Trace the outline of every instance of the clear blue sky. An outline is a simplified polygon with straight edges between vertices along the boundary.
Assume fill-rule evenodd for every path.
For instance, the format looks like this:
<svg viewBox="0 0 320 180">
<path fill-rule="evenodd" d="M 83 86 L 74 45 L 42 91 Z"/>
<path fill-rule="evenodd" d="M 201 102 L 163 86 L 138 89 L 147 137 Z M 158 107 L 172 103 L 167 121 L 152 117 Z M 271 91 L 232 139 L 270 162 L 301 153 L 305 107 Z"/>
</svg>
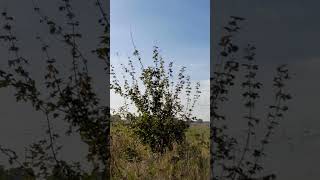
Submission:
<svg viewBox="0 0 320 180">
<path fill-rule="evenodd" d="M 159 1 L 149 0 L 111 0 L 111 7 L 110 11 L 111 17 L 111 60 L 114 64 L 121 57 L 125 59 L 132 51 L 132 45 L 130 35 L 130 29 L 131 29 L 136 46 L 142 53 L 145 58 L 151 60 L 152 47 L 155 45 L 159 46 L 163 52 L 163 56 L 168 58 L 178 65 L 186 66 L 193 80 L 205 80 L 209 79 L 209 69 L 210 34 L 209 30 L 210 24 L 210 13 L 209 0 L 163 0 Z M 117 53 L 120 57 L 114 58 Z"/>
<path fill-rule="evenodd" d="M 195 115 L 205 120 L 209 120 L 209 87 L 210 65 L 210 0 L 163 0 L 159 1 L 151 0 L 111 0 L 110 16 L 111 26 L 111 63 L 116 66 L 127 61 L 127 57 L 132 55 L 133 47 L 131 41 L 130 30 L 132 33 L 135 44 L 141 53 L 144 63 L 152 62 L 152 49 L 155 44 L 161 49 L 161 55 L 169 61 L 173 61 L 177 68 L 183 66 L 187 66 L 187 72 L 191 77 L 192 80 L 201 82 L 202 89 L 203 93 L 198 105 L 195 109 Z M 116 107 L 121 103 L 118 97 L 111 93 L 111 108 Z"/>
</svg>

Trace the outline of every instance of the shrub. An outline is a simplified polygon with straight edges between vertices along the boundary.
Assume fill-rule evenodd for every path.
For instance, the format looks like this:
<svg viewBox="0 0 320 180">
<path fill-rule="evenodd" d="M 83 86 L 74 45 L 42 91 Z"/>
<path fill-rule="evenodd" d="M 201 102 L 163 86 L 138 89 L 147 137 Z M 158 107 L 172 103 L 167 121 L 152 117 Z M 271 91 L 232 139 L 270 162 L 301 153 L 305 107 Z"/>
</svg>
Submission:
<svg viewBox="0 0 320 180">
<path fill-rule="evenodd" d="M 138 60 L 140 64 L 140 69 L 141 73 L 139 77 L 136 76 L 137 71 L 133 62 L 130 58 L 127 66 L 122 64 L 121 66 L 123 70 L 123 83 L 121 83 L 116 75 L 113 65 L 111 70 L 113 77 L 111 88 L 118 94 L 125 98 L 130 100 L 137 109 L 137 114 L 129 113 L 126 117 L 132 122 L 132 126 L 135 130 L 134 132 L 140 137 L 143 143 L 147 144 L 151 147 L 152 151 L 162 153 L 166 151 L 166 149 L 172 149 L 173 143 L 181 143 L 184 138 L 185 130 L 189 127 L 189 122 L 193 120 L 192 114 L 192 110 L 201 93 L 199 90 L 200 85 L 198 82 L 195 86 L 195 93 L 192 98 L 191 94 L 193 89 L 190 77 L 185 75 L 185 67 L 182 67 L 178 75 L 178 81 L 176 84 L 173 80 L 173 62 L 169 63 L 168 69 L 165 68 L 165 62 L 159 53 L 158 47 L 154 47 L 153 56 L 153 62 L 154 66 L 145 67 L 142 62 L 138 51 L 136 49 L 133 54 Z M 183 105 L 181 101 L 180 96 L 183 92 L 186 93 L 186 106 Z"/>
<path fill-rule="evenodd" d="M 146 114 L 138 117 L 136 121 L 132 125 L 134 128 L 134 132 L 141 138 L 143 143 L 149 144 L 152 150 L 156 152 L 164 153 L 166 149 L 172 150 L 173 142 L 181 143 L 185 138 L 185 132 L 189 125 L 184 121 L 174 118 L 159 119 L 159 118 L 155 116 L 150 116 Z"/>
</svg>

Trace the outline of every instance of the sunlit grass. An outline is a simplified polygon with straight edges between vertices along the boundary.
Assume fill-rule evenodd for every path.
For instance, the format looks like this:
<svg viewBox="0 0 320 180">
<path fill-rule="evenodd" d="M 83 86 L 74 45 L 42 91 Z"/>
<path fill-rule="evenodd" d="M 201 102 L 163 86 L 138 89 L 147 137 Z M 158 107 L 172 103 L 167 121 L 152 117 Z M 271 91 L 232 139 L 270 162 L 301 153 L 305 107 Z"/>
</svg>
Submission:
<svg viewBox="0 0 320 180">
<path fill-rule="evenodd" d="M 112 162 L 111 160 L 112 179 L 144 179 L 149 180 L 156 179 L 182 179 L 191 180 L 198 179 L 200 180 L 209 178 L 209 127 L 201 125 L 190 127 L 186 133 L 186 142 L 179 145 L 175 143 L 173 150 L 167 152 L 161 155 L 157 154 L 151 152 L 150 148 L 142 143 L 128 126 L 118 122 L 113 124 L 112 123 L 111 134 L 112 141 L 111 148 Z"/>
</svg>

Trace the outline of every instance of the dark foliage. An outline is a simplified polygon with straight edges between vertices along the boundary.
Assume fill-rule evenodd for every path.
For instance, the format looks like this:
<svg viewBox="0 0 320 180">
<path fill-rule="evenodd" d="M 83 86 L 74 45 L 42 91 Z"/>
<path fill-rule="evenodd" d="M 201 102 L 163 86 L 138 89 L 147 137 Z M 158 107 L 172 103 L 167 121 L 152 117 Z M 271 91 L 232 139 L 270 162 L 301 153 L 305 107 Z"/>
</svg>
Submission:
<svg viewBox="0 0 320 180">
<path fill-rule="evenodd" d="M 274 104 L 270 105 L 266 119 L 258 117 L 255 112 L 255 105 L 260 96 L 260 90 L 262 83 L 257 81 L 256 76 L 258 72 L 258 66 L 255 59 L 255 46 L 249 44 L 244 49 L 244 55 L 239 54 L 241 49 L 235 42 L 235 38 L 240 29 L 239 23 L 246 19 L 232 16 L 228 24 L 225 28 L 225 34 L 220 40 L 219 45 L 221 48 L 219 57 L 216 61 L 213 78 L 211 80 L 211 133 L 210 137 L 211 141 L 211 179 L 216 180 L 233 179 L 244 180 L 257 179 L 263 171 L 263 167 L 261 161 L 265 155 L 265 146 L 268 144 L 276 126 L 283 117 L 284 113 L 288 108 L 284 103 L 292 97 L 285 91 L 285 83 L 290 78 L 288 70 L 286 65 L 282 65 L 278 66 L 273 82 L 274 89 L 276 92 L 274 95 Z M 243 117 L 246 122 L 247 128 L 246 135 L 246 139 L 244 143 L 237 138 L 228 133 L 228 122 L 226 116 L 222 113 L 221 108 L 224 103 L 229 101 L 230 91 L 235 84 L 240 71 L 245 72 L 244 80 L 241 84 L 244 91 L 242 95 L 245 101 L 244 106 L 247 110 L 246 115 Z M 259 144 L 256 144 L 251 140 L 254 135 L 256 139 L 256 128 L 259 123 L 263 123 L 266 131 Z M 262 179 L 274 179 L 276 176 L 272 174 Z"/>
<path fill-rule="evenodd" d="M 50 45 L 44 41 L 42 37 L 36 36 L 41 45 L 41 49 L 40 53 L 44 55 L 46 63 L 46 72 L 44 75 L 45 83 L 45 87 L 42 87 L 43 82 L 37 82 L 32 76 L 32 72 L 28 72 L 28 67 L 32 65 L 32 61 L 23 57 L 18 43 L 18 39 L 13 31 L 15 22 L 14 17 L 10 16 L 8 11 L 2 12 L 2 19 L 1 21 L 4 33 L 0 35 L 0 40 L 7 44 L 9 56 L 12 58 L 8 60 L 9 68 L 1 67 L 0 72 L 0 87 L 5 88 L 10 87 L 14 89 L 16 101 L 31 102 L 32 106 L 35 110 L 44 114 L 46 118 L 47 126 L 46 132 L 48 136 L 30 145 L 27 149 L 27 155 L 25 162 L 21 162 L 14 152 L 14 151 L 3 148 L 0 149 L 9 159 L 10 163 L 14 163 L 21 168 L 26 170 L 30 175 L 38 178 L 79 179 L 89 175 L 81 167 L 79 162 L 71 163 L 67 162 L 59 157 L 59 153 L 62 146 L 57 144 L 57 139 L 61 136 L 54 131 L 52 123 L 53 120 L 63 120 L 69 124 L 68 131 L 64 134 L 68 136 L 74 133 L 78 133 L 81 137 L 81 140 L 89 146 L 87 157 L 88 161 L 92 163 L 95 168 L 91 174 L 97 174 L 99 170 L 104 172 L 104 179 L 109 179 L 109 107 L 105 106 L 98 97 L 93 88 L 94 86 L 87 62 L 86 56 L 80 49 L 80 41 L 82 34 L 79 30 L 80 21 L 77 17 L 73 7 L 75 1 L 67 0 L 61 0 L 58 10 L 65 18 L 65 23 L 61 24 L 55 22 L 53 17 L 48 17 L 38 5 L 37 1 L 33 1 L 34 11 L 40 19 L 40 25 L 47 27 L 47 31 L 48 35 L 58 39 L 61 44 L 69 51 L 69 55 L 62 60 L 71 62 L 71 70 L 66 74 L 60 73 L 57 64 L 60 62 L 50 52 Z M 97 59 L 103 60 L 106 64 L 105 73 L 109 74 L 108 64 L 109 56 L 109 22 L 103 4 L 99 0 L 95 0 L 96 9 L 102 14 L 97 19 L 102 31 L 95 34 L 101 34 L 97 48 L 93 48 L 92 52 L 96 54 Z M 33 169 L 32 173 L 28 170 Z"/>
</svg>

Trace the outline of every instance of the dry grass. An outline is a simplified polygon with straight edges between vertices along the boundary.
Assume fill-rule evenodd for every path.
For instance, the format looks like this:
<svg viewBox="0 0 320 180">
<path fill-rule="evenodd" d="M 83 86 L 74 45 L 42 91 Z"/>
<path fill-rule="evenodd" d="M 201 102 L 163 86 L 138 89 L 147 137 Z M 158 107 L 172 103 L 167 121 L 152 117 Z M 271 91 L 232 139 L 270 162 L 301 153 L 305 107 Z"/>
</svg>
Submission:
<svg viewBox="0 0 320 180">
<path fill-rule="evenodd" d="M 111 133 L 112 142 L 111 151 L 112 158 L 111 163 L 112 179 L 145 180 L 176 180 L 180 179 L 189 180 L 205 180 L 209 179 L 209 127 L 205 126 L 196 126 L 190 127 L 186 133 L 187 141 L 183 144 L 174 146 L 173 150 L 169 151 L 162 155 L 152 153 L 149 147 L 142 144 L 129 127 L 119 122 L 112 124 Z"/>
</svg>

